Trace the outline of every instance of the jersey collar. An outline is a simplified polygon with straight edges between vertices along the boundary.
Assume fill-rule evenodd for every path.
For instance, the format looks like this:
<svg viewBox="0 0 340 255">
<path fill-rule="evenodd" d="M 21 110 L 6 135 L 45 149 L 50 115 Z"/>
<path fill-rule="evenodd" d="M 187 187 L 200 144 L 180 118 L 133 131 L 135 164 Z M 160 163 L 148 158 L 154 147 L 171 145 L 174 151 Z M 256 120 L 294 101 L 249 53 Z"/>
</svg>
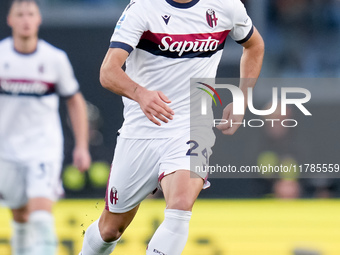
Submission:
<svg viewBox="0 0 340 255">
<path fill-rule="evenodd" d="M 38 50 L 38 42 L 37 45 L 34 51 L 28 53 L 24 53 L 17 50 L 14 46 L 14 41 L 13 37 L 10 37 L 12 45 L 12 47 L 14 51 L 15 52 L 20 55 L 25 56 L 29 56 L 35 54 Z M 39 40 L 38 41 L 39 43 Z"/>
<path fill-rule="evenodd" d="M 184 9 L 189 8 L 193 6 L 199 2 L 199 0 L 192 0 L 191 2 L 185 3 L 180 3 L 176 2 L 173 0 L 166 0 L 166 2 L 172 6 L 177 8 L 181 8 Z"/>
<path fill-rule="evenodd" d="M 17 50 L 14 46 L 13 44 L 13 48 L 16 53 L 23 56 L 30 56 L 36 53 L 37 52 L 37 48 L 33 51 L 28 53 L 24 53 Z"/>
</svg>

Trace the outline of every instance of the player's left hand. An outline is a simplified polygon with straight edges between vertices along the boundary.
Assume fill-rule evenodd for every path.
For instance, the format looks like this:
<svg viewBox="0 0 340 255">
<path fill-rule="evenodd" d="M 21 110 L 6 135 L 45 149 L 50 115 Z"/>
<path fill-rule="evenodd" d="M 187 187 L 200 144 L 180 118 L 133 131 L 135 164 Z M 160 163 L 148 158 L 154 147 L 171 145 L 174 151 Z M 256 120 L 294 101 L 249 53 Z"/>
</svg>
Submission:
<svg viewBox="0 0 340 255">
<path fill-rule="evenodd" d="M 88 149 L 80 147 L 75 147 L 73 151 L 73 164 L 79 171 L 83 172 L 89 169 L 89 168 L 91 164 L 91 157 L 89 152 Z"/>
<path fill-rule="evenodd" d="M 244 115 L 234 115 L 233 112 L 233 103 L 231 103 L 227 105 L 223 111 L 223 114 L 222 119 L 227 120 L 227 123 L 225 124 L 220 124 L 215 127 L 220 130 L 221 130 L 223 134 L 228 135 L 233 135 L 237 130 L 240 126 L 242 124 L 233 124 L 236 123 L 240 123 L 243 121 Z M 232 126 L 231 124 L 232 122 Z"/>
</svg>

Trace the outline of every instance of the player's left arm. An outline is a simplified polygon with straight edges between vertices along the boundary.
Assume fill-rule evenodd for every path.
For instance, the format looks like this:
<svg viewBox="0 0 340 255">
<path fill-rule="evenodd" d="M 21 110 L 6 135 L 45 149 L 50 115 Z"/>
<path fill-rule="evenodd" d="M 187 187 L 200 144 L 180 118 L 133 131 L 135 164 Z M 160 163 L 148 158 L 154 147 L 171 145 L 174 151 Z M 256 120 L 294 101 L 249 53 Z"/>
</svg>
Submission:
<svg viewBox="0 0 340 255">
<path fill-rule="evenodd" d="M 240 89 L 246 94 L 249 87 L 254 87 L 259 76 L 261 71 L 263 61 L 264 53 L 264 42 L 260 34 L 254 26 L 254 31 L 252 35 L 249 40 L 242 44 L 243 48 L 243 53 L 241 58 L 240 69 L 240 78 L 244 81 L 249 80 L 249 82 L 240 82 Z"/>
<path fill-rule="evenodd" d="M 73 131 L 75 139 L 75 146 L 73 152 L 73 163 L 81 172 L 85 171 L 89 168 L 91 163 L 91 159 L 89 151 L 89 131 L 87 113 L 86 104 L 82 94 L 79 92 L 67 99 L 67 105 L 68 111 L 71 121 Z"/>
<path fill-rule="evenodd" d="M 264 54 L 264 42 L 260 34 L 254 26 L 254 31 L 251 37 L 246 42 L 242 44 L 243 48 L 243 53 L 241 58 L 240 69 L 240 83 L 239 87 L 243 92 L 245 105 L 244 109 L 247 110 L 247 100 L 248 88 L 253 88 L 260 74 L 262 66 Z M 217 128 L 222 131 L 223 134 L 228 135 L 233 135 L 237 130 L 241 124 L 236 124 L 230 125 L 231 122 L 236 123 L 242 123 L 244 115 L 233 115 L 233 104 L 231 103 L 224 108 L 222 119 L 228 120 L 227 124 L 218 125 Z"/>
</svg>

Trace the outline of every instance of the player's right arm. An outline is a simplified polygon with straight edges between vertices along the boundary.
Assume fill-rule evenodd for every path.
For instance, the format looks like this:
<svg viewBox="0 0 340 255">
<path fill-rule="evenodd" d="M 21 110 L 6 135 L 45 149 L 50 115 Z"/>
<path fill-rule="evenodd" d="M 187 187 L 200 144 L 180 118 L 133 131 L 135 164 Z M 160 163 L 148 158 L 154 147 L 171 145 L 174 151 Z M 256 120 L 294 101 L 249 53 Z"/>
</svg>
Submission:
<svg viewBox="0 0 340 255">
<path fill-rule="evenodd" d="M 166 123 L 173 118 L 174 113 L 168 105 L 166 105 L 172 102 L 160 91 L 150 91 L 133 81 L 124 71 L 122 67 L 128 57 L 129 53 L 123 49 L 117 48 L 110 48 L 105 57 L 100 70 L 100 81 L 103 87 L 119 95 L 124 96 L 137 102 L 148 119 L 159 126 L 161 125 L 160 120 Z"/>
</svg>

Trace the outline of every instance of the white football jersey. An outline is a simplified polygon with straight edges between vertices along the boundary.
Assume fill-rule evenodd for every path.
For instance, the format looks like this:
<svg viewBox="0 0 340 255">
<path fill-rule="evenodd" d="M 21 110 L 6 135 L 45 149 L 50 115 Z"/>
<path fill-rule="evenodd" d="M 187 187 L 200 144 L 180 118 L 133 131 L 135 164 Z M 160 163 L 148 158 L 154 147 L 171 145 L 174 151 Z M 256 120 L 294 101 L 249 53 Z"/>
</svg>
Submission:
<svg viewBox="0 0 340 255">
<path fill-rule="evenodd" d="M 78 84 L 74 76 L 72 67 L 65 52 L 52 46 L 43 40 L 39 40 L 37 50 L 30 54 L 21 54 L 15 50 L 12 37 L 0 41 L 0 157 L 6 160 L 20 162 L 26 162 L 30 160 L 62 159 L 63 139 L 61 126 L 58 109 L 59 103 L 59 96 L 68 97 L 77 93 L 79 89 Z"/>
<path fill-rule="evenodd" d="M 173 137 L 190 130 L 190 78 L 215 78 L 218 65 L 220 61 L 226 38 L 229 34 L 237 43 L 244 43 L 250 38 L 253 32 L 252 22 L 240 0 L 193 0 L 188 3 L 178 3 L 172 0 L 132 0 L 121 16 L 112 35 L 110 47 L 126 49 L 130 54 L 126 62 L 126 72 L 131 79 L 150 90 L 160 90 L 172 101 L 169 105 L 175 113 L 174 119 L 160 127 L 149 121 L 140 108 L 138 103 L 123 96 L 124 108 L 124 122 L 120 132 L 123 137 L 134 138 L 156 138 Z"/>
</svg>

